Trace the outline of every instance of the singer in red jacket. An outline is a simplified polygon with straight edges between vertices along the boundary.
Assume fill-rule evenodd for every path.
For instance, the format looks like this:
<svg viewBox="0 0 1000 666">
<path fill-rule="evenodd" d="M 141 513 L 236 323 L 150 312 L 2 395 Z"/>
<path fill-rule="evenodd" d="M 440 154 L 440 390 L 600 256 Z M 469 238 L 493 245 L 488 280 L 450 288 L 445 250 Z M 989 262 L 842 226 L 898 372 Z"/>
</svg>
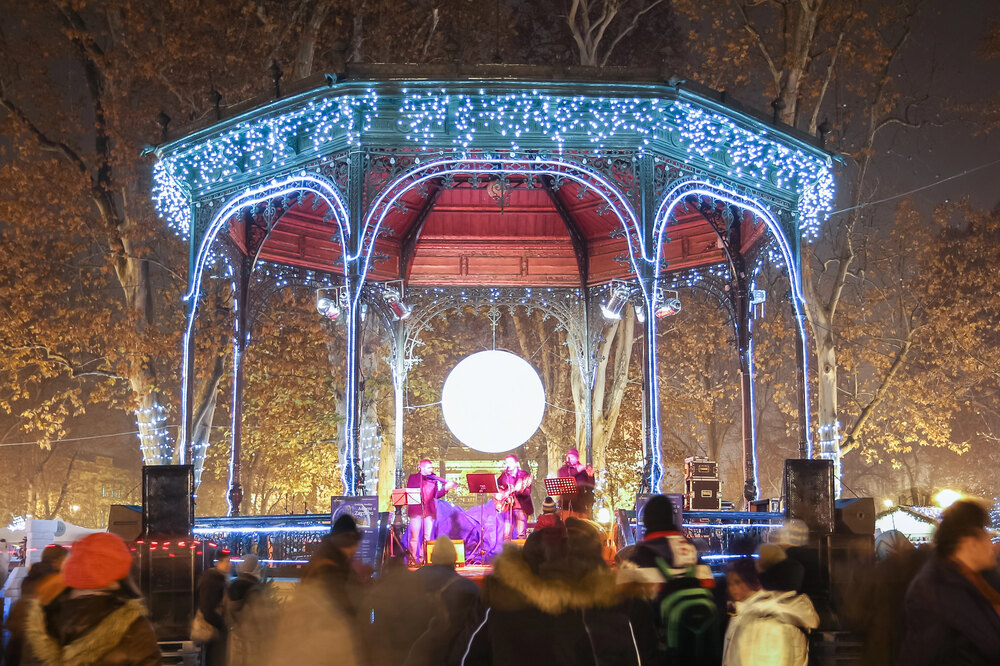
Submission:
<svg viewBox="0 0 1000 666">
<path fill-rule="evenodd" d="M 433 462 L 428 459 L 422 459 L 419 464 L 419 472 L 408 476 L 407 488 L 419 488 L 421 502 L 417 505 L 408 505 L 407 510 L 410 521 L 410 551 L 414 559 L 418 562 L 424 562 L 424 544 L 435 538 L 434 529 L 437 513 L 437 499 L 441 498 L 452 488 L 458 485 L 454 482 L 444 480 L 433 473 Z"/>
</svg>

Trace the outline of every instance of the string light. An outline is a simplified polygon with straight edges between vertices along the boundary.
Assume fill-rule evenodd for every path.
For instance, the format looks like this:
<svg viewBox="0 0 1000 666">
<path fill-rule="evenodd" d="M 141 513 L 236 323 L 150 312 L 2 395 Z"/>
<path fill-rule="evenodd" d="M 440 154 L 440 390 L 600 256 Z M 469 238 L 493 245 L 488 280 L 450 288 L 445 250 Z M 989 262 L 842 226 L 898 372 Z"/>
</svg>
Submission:
<svg viewBox="0 0 1000 666">
<path fill-rule="evenodd" d="M 187 368 L 203 271 L 221 258 L 212 248 L 218 235 L 238 212 L 262 206 L 265 218 L 274 213 L 276 198 L 287 208 L 311 195 L 314 210 L 325 204 L 324 220 L 337 230 L 343 254 L 343 285 L 350 295 L 350 309 L 358 307 L 364 281 L 349 279 L 348 264 L 362 277 L 369 272 L 376 238 L 388 213 L 398 206 L 402 194 L 433 179 L 514 171 L 530 176 L 574 180 L 603 197 L 602 211 L 616 214 L 625 233 L 632 273 L 638 275 L 643 264 L 653 263 L 659 277 L 664 227 L 678 205 L 691 195 L 708 197 L 755 212 L 773 234 L 782 260 L 789 268 L 800 334 L 806 339 L 794 244 L 767 206 L 740 192 L 754 192 L 784 208 L 794 207 L 799 236 L 813 239 L 832 206 L 834 183 L 829 157 L 737 112 L 729 113 L 691 91 L 632 86 L 640 95 L 554 94 L 536 89 L 513 92 L 476 91 L 455 83 L 452 88 L 427 86 L 380 96 L 375 86 L 354 94 L 327 90 L 291 107 L 286 100 L 264 107 L 232 125 L 158 147 L 152 196 L 160 213 L 181 236 L 191 236 L 193 219 L 205 205 L 209 223 L 197 241 L 191 281 L 185 299 L 190 305 L 184 339 L 182 423 L 189 417 Z M 366 208 L 364 219 L 352 220 L 339 185 L 323 175 L 333 152 L 364 145 L 402 147 L 410 162 L 399 165 Z M 677 165 L 681 177 L 666 184 L 652 224 L 657 242 L 649 248 L 635 204 L 599 163 L 607 153 L 633 162 L 648 152 Z M 353 443 L 354 409 L 346 410 L 343 481 L 348 494 L 355 488 L 355 456 L 359 445 L 366 463 L 377 436 L 370 434 Z M 356 403 L 354 355 L 347 355 L 345 403 Z M 653 488 L 657 488 L 663 471 L 656 446 L 651 454 Z M 653 441 L 658 441 L 658 404 L 649 418 Z M 348 349 L 354 346 L 358 332 L 350 323 L 345 333 Z M 206 441 L 193 447 L 196 466 L 203 460 Z M 656 354 L 647 354 L 650 376 L 656 376 Z M 643 279 L 638 284 L 650 308 L 649 286 Z M 421 153 L 435 150 L 433 159 L 421 161 Z M 351 239 L 352 227 L 361 231 L 359 239 Z M 365 174 L 349 173 L 347 178 L 362 179 Z M 223 255 L 228 274 L 233 274 L 227 257 Z"/>
<path fill-rule="evenodd" d="M 512 152 L 549 147 L 562 155 L 569 142 L 587 144 L 596 157 L 608 148 L 628 146 L 641 153 L 651 149 L 724 178 L 766 190 L 786 190 L 798 200 L 799 226 L 805 237 L 814 238 L 822 221 L 832 209 L 834 182 L 829 160 L 818 151 L 809 152 L 780 138 L 779 132 L 702 107 L 693 93 L 685 93 L 692 100 L 656 98 L 550 94 L 535 90 L 502 94 L 451 92 L 446 88 L 410 91 L 404 88 L 400 96 L 381 97 L 371 87 L 361 94 L 325 96 L 272 116 L 267 106 L 255 117 L 200 141 L 179 141 L 160 148 L 153 175 L 153 198 L 161 214 L 184 237 L 190 232 L 191 210 L 189 195 L 235 184 L 245 177 L 280 173 L 337 146 L 354 146 L 386 137 L 386 123 L 394 123 L 402 135 L 392 135 L 393 144 L 402 140 L 424 150 L 445 146 L 464 151 L 476 145 L 507 145 Z"/>
</svg>

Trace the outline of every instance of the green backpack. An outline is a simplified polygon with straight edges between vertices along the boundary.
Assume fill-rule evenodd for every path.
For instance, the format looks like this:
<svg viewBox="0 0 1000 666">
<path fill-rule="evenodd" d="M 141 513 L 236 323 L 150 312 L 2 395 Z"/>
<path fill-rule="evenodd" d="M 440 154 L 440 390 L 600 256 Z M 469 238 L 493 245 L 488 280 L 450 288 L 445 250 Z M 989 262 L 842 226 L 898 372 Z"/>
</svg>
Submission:
<svg viewBox="0 0 1000 666">
<path fill-rule="evenodd" d="M 681 569 L 670 568 L 664 559 L 658 557 L 655 562 L 667 581 L 664 594 L 659 601 L 660 633 L 660 648 L 666 653 L 668 662 L 693 666 L 705 664 L 718 664 L 721 657 L 721 636 L 718 611 L 711 591 L 701 586 L 700 580 L 696 577 L 694 565 Z"/>
</svg>

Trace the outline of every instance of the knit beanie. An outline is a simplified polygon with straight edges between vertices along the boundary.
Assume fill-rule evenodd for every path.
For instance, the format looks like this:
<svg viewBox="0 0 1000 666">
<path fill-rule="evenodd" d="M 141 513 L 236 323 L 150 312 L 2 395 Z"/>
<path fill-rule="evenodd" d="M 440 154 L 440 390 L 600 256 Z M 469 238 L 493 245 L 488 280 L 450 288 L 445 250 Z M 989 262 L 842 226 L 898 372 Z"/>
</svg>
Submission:
<svg viewBox="0 0 1000 666">
<path fill-rule="evenodd" d="M 761 572 L 766 571 L 776 564 L 786 559 L 787 555 L 781 547 L 773 544 L 763 544 L 758 548 L 757 569 Z"/>
<path fill-rule="evenodd" d="M 236 567 L 237 574 L 249 575 L 259 580 L 262 574 L 258 556 L 254 554 L 248 554 L 243 559 Z"/>
<path fill-rule="evenodd" d="M 345 513 L 339 516 L 333 524 L 330 532 L 331 542 L 335 545 L 341 548 L 351 546 L 361 541 L 361 536 L 357 528 L 356 522 L 351 514 Z"/>
<path fill-rule="evenodd" d="M 542 507 L 542 514 L 554 514 L 557 510 L 557 506 L 553 498 L 547 495 L 544 500 Z"/>
<path fill-rule="evenodd" d="M 779 530 L 772 534 L 774 537 L 773 542 L 788 547 L 797 547 L 804 546 L 808 543 L 809 535 L 809 529 L 807 524 L 801 519 L 787 519 Z"/>
<path fill-rule="evenodd" d="M 648 500 L 643 510 L 643 523 L 646 533 L 669 531 L 676 531 L 679 529 L 675 523 L 672 501 L 664 495 L 656 495 Z"/>
<path fill-rule="evenodd" d="M 103 532 L 87 535 L 73 544 L 70 555 L 66 561 L 62 570 L 67 586 L 76 589 L 96 589 L 105 587 L 128 576 L 132 563 L 132 557 L 130 552 L 122 538 L 114 534 Z"/>
<path fill-rule="evenodd" d="M 435 540 L 431 556 L 431 565 L 442 565 L 454 567 L 457 561 L 457 554 L 452 540 L 446 536 L 442 535 Z"/>
</svg>

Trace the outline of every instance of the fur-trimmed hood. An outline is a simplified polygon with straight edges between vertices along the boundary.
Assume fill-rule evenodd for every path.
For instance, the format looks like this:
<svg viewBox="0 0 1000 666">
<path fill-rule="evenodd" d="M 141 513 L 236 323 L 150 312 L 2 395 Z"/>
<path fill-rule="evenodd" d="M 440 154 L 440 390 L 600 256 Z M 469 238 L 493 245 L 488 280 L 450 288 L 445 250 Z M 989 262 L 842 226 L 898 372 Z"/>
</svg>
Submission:
<svg viewBox="0 0 1000 666">
<path fill-rule="evenodd" d="M 487 605 L 498 610 L 516 610 L 529 606 L 546 613 L 554 615 L 570 611 L 612 607 L 620 603 L 623 598 L 612 571 L 606 566 L 596 567 L 575 580 L 540 577 L 532 571 L 519 547 L 509 544 L 494 562 L 494 571 L 484 581 L 483 598 Z"/>
<path fill-rule="evenodd" d="M 27 610 L 25 637 L 30 656 L 26 663 L 38 663 L 48 666 L 83 666 L 91 664 L 148 663 L 158 663 L 160 654 L 152 628 L 147 619 L 145 607 L 140 599 L 129 599 L 97 621 L 88 629 L 65 644 L 49 633 L 46 621 L 46 609 L 36 600 L 31 600 Z M 57 605 L 65 600 L 56 600 Z"/>
</svg>

